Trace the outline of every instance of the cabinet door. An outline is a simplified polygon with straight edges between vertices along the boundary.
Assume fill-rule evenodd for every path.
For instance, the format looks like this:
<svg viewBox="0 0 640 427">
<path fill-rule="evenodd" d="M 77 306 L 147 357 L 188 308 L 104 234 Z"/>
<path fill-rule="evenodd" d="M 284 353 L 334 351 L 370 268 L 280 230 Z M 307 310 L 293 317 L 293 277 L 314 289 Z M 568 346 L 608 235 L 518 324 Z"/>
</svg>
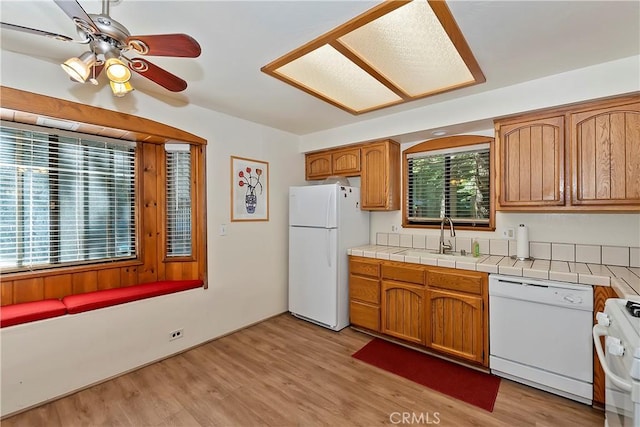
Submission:
<svg viewBox="0 0 640 427">
<path fill-rule="evenodd" d="M 306 180 L 312 180 L 323 179 L 331 175 L 331 154 L 326 152 L 321 153 L 314 153 L 305 155 L 306 165 L 305 169 L 306 175 Z"/>
<path fill-rule="evenodd" d="M 560 205 L 564 205 L 565 201 L 564 194 L 565 178 L 564 155 L 564 116 L 553 117 L 524 122 L 501 125 L 497 123 L 498 131 L 497 145 L 498 159 L 498 174 L 496 180 L 499 191 L 499 204 L 501 208 L 516 207 L 542 207 Z"/>
<path fill-rule="evenodd" d="M 484 363 L 483 318 L 483 305 L 481 296 L 468 295 L 460 293 L 430 289 L 426 291 L 429 317 L 428 322 L 429 327 L 426 336 L 426 345 L 441 352 L 460 358 L 479 363 Z"/>
<path fill-rule="evenodd" d="M 389 335 L 405 340 L 421 344 L 425 344 L 424 305 L 424 287 L 400 282 L 386 281 L 382 281 L 382 305 L 381 309 L 382 323 L 382 332 Z"/>
<path fill-rule="evenodd" d="M 360 161 L 360 148 L 352 148 L 350 149 L 340 150 L 332 152 L 331 156 L 332 168 L 332 175 L 351 176 L 355 176 L 360 175 L 361 168 Z"/>
<path fill-rule="evenodd" d="M 573 113 L 570 120 L 571 145 L 572 205 L 578 205 L 633 205 L 640 206 L 640 101 L 624 105 Z"/>
<path fill-rule="evenodd" d="M 398 210 L 400 206 L 400 153 L 399 144 L 394 141 L 388 140 L 383 142 L 373 143 L 362 147 L 361 152 L 361 208 L 364 210 Z"/>
</svg>

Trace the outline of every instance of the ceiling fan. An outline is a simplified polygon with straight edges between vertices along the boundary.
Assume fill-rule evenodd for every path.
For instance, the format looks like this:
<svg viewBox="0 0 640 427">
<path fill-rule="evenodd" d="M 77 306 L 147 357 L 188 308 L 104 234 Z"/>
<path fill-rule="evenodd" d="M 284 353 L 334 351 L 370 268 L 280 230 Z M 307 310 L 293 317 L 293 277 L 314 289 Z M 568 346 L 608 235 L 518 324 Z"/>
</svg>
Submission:
<svg viewBox="0 0 640 427">
<path fill-rule="evenodd" d="M 76 0 L 53 0 L 73 21 L 82 40 L 78 40 L 62 35 L 42 30 L 1 22 L 1 28 L 39 35 L 67 42 L 73 42 L 88 45 L 89 50 L 78 57 L 68 59 L 61 65 L 73 80 L 83 83 L 88 82 L 98 85 L 97 77 L 104 71 L 108 78 L 114 95 L 120 97 L 133 90 L 129 80 L 133 71 L 163 87 L 172 92 L 179 92 L 185 90 L 187 86 L 186 81 L 143 58 L 130 58 L 124 54 L 128 53 L 149 56 L 161 56 L 194 58 L 200 56 L 201 48 L 196 39 L 184 34 L 131 35 L 127 28 L 109 16 L 110 1 L 116 3 L 122 0 L 102 0 L 102 14 L 88 14 Z"/>
</svg>

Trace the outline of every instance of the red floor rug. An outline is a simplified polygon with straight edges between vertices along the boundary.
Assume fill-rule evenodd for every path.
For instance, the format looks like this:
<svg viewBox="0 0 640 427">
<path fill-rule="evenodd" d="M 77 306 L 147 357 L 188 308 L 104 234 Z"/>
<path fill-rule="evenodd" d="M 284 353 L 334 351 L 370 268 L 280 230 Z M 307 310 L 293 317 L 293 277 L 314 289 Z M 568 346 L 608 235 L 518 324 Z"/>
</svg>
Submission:
<svg viewBox="0 0 640 427">
<path fill-rule="evenodd" d="M 492 412 L 500 383 L 500 378 L 495 376 L 464 367 L 387 341 L 375 338 L 361 349 L 352 355 L 353 357 L 367 363 L 468 403 Z"/>
</svg>

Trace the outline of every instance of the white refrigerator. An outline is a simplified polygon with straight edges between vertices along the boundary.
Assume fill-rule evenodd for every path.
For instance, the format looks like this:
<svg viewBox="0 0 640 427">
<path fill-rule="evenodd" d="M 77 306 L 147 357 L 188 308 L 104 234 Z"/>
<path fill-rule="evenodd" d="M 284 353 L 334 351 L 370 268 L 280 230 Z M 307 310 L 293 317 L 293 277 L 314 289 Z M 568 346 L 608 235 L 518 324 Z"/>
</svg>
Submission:
<svg viewBox="0 0 640 427">
<path fill-rule="evenodd" d="M 348 257 L 347 248 L 367 244 L 369 240 L 369 212 L 360 210 L 360 188 L 335 184 L 290 187 L 289 213 L 289 310 L 293 315 L 333 330 L 339 330 L 349 325 Z"/>
</svg>

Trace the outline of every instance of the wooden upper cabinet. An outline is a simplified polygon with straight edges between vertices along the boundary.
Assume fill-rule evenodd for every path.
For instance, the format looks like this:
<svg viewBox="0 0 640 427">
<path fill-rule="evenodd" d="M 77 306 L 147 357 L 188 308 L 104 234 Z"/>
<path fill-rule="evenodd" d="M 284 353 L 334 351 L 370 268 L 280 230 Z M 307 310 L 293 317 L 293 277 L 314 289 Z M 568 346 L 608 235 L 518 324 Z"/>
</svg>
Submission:
<svg viewBox="0 0 640 427">
<path fill-rule="evenodd" d="M 319 153 L 312 153 L 305 156 L 306 163 L 305 168 L 305 172 L 306 180 L 312 180 L 323 179 L 331 175 L 331 153 L 327 152 L 323 152 Z"/>
<path fill-rule="evenodd" d="M 305 172 L 306 180 L 315 180 L 324 179 L 332 175 L 349 176 L 359 176 L 361 171 L 360 162 L 360 147 L 353 147 L 351 148 L 332 150 L 315 153 L 306 154 L 305 158 L 306 162 Z"/>
<path fill-rule="evenodd" d="M 640 211 L 640 95 L 634 94 L 619 97 L 587 102 L 514 117 L 496 120 L 495 182 L 498 189 L 497 209 L 519 211 Z"/>
<path fill-rule="evenodd" d="M 306 154 L 305 159 L 305 175 L 307 180 L 317 180 L 324 179 L 332 175 L 351 176 L 361 176 L 361 210 L 400 210 L 400 146 L 397 142 L 390 140 L 383 141 L 344 148 Z"/>
<path fill-rule="evenodd" d="M 363 145 L 361 149 L 361 210 L 400 210 L 400 146 L 397 142 L 390 140 Z"/>
<path fill-rule="evenodd" d="M 571 148 L 571 204 L 576 205 L 640 205 L 640 101 L 604 108 L 573 112 L 570 116 Z"/>
<path fill-rule="evenodd" d="M 352 176 L 360 175 L 361 170 L 360 157 L 360 147 L 355 148 L 350 148 L 331 152 L 332 173 L 333 175 Z"/>
<path fill-rule="evenodd" d="M 504 124 L 497 122 L 496 127 L 497 132 L 498 170 L 499 206 L 504 207 L 523 206 L 545 208 L 549 206 L 565 205 L 564 190 L 565 185 L 564 150 L 564 116 L 557 116 L 522 122 Z"/>
</svg>

